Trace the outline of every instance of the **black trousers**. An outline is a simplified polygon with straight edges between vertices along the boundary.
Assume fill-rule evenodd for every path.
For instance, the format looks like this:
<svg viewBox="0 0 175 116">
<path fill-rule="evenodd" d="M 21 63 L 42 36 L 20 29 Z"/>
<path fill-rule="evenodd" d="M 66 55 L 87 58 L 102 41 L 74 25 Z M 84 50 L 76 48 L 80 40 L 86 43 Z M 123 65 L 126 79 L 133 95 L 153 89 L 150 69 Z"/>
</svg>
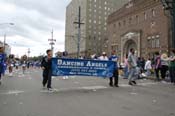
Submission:
<svg viewBox="0 0 175 116">
<path fill-rule="evenodd" d="M 166 76 L 166 72 L 168 71 L 168 66 L 164 65 L 162 65 L 161 70 L 161 78 L 164 80 Z"/>
<path fill-rule="evenodd" d="M 156 70 L 155 68 L 156 78 L 159 82 L 160 80 L 160 74 L 161 68 L 157 68 Z"/>
<path fill-rule="evenodd" d="M 175 67 L 171 67 L 169 68 L 170 74 L 171 83 L 175 83 Z"/>
<path fill-rule="evenodd" d="M 44 70 L 43 73 L 43 83 L 42 81 L 44 87 L 45 86 L 47 82 L 47 88 L 51 88 L 52 75 L 52 71 L 50 70 Z"/>
<path fill-rule="evenodd" d="M 116 70 L 113 72 L 113 76 L 109 78 L 109 85 L 111 85 L 112 87 L 113 83 L 113 78 L 114 80 L 114 85 L 118 85 L 118 70 Z"/>
</svg>

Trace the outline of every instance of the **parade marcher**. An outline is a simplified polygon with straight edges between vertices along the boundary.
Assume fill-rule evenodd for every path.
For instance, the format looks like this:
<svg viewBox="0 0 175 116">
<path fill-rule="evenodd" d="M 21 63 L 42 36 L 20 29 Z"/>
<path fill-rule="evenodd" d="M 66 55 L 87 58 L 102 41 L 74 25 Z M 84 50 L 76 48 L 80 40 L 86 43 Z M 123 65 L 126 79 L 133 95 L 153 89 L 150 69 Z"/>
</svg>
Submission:
<svg viewBox="0 0 175 116">
<path fill-rule="evenodd" d="M 172 53 L 170 59 L 170 66 L 169 64 L 170 75 L 171 83 L 174 83 L 175 86 L 175 50 L 172 50 Z"/>
<path fill-rule="evenodd" d="M 159 52 L 156 52 L 155 55 L 156 55 L 155 62 L 155 69 L 156 77 L 157 81 L 160 81 L 160 77 L 161 65 L 161 57 Z"/>
<path fill-rule="evenodd" d="M 161 76 L 162 80 L 165 80 L 166 75 L 169 67 L 168 68 L 169 64 L 169 59 L 167 55 L 168 54 L 163 53 L 161 56 Z"/>
<path fill-rule="evenodd" d="M 15 62 L 15 66 L 18 71 L 19 64 L 19 61 L 17 59 Z"/>
<path fill-rule="evenodd" d="M 130 50 L 129 56 L 128 54 L 128 59 L 129 73 L 129 80 L 128 84 L 131 85 L 136 84 L 136 80 L 138 76 L 134 75 L 137 73 L 137 57 L 135 55 L 135 51 L 132 47 Z"/>
<path fill-rule="evenodd" d="M 27 56 L 25 55 L 21 57 L 23 58 L 21 60 L 23 75 L 25 73 L 27 65 Z"/>
<path fill-rule="evenodd" d="M 13 76 L 13 72 L 14 62 L 14 55 L 12 54 L 10 56 L 9 54 L 8 63 L 9 68 L 8 66 L 9 70 L 9 75 L 10 77 Z"/>
<path fill-rule="evenodd" d="M 118 74 L 119 76 L 118 71 L 118 56 L 114 55 L 116 54 L 116 51 L 112 51 L 112 53 L 110 57 L 109 58 L 110 61 L 112 61 L 116 62 L 116 66 L 114 68 L 113 76 L 109 78 L 109 86 L 113 86 L 113 84 L 115 87 L 119 87 L 118 84 Z M 114 80 L 114 84 L 113 83 L 113 78 Z"/>
<path fill-rule="evenodd" d="M 41 67 L 43 70 L 43 80 L 42 85 L 43 83 L 43 87 L 44 89 L 47 82 L 47 89 L 51 91 L 53 90 L 51 85 L 52 77 L 52 70 L 51 66 L 52 64 L 51 60 L 52 56 L 52 49 L 51 51 L 50 49 L 46 51 L 47 55 L 47 56 L 43 58 L 41 63 Z"/>
</svg>

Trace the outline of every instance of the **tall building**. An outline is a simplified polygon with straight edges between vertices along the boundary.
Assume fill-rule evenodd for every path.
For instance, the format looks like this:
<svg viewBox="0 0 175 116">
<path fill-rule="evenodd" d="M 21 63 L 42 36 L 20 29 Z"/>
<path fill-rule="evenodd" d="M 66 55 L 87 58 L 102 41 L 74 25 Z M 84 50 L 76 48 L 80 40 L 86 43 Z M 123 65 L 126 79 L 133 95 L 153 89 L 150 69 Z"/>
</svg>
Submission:
<svg viewBox="0 0 175 116">
<path fill-rule="evenodd" d="M 170 52 L 172 40 L 171 39 L 171 29 L 170 20 L 163 8 L 162 4 L 160 0 L 132 0 L 126 4 L 120 9 L 113 13 L 108 17 L 108 34 L 109 40 L 108 47 L 108 51 L 112 51 L 110 49 L 117 50 L 122 60 L 129 51 L 130 48 L 134 48 L 136 51 L 138 56 L 141 57 L 150 57 L 150 58 L 154 57 L 154 53 L 157 52 Z"/>
<path fill-rule="evenodd" d="M 80 20 L 82 24 L 81 25 L 80 36 L 81 34 L 80 43 L 80 52 L 82 56 L 86 56 L 87 57 L 95 53 L 99 55 L 100 55 L 102 51 L 107 51 L 108 46 L 107 27 L 107 18 L 109 14 L 122 7 L 129 0 L 72 0 L 70 4 L 67 6 L 66 15 L 66 24 L 65 43 L 65 49 L 69 54 L 70 56 L 74 57 L 77 55 L 78 37 L 78 25 L 74 23 L 78 21 L 79 5 L 81 9 L 81 16 Z"/>
</svg>

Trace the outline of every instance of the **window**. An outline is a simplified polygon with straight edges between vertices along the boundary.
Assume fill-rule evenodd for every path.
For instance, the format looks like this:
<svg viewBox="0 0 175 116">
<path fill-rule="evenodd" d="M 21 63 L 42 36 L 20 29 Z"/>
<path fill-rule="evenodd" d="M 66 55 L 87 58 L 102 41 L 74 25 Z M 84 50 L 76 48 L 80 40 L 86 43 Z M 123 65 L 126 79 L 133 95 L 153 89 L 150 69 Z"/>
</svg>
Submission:
<svg viewBox="0 0 175 116">
<path fill-rule="evenodd" d="M 119 21 L 118 26 L 121 27 L 121 23 Z"/>
<path fill-rule="evenodd" d="M 125 27 L 126 22 L 124 19 L 123 24 Z"/>
<path fill-rule="evenodd" d="M 147 15 L 144 11 L 144 20 L 148 19 L 147 18 Z"/>
<path fill-rule="evenodd" d="M 139 17 L 140 16 L 136 15 L 136 23 L 140 22 L 139 21 Z"/>
<path fill-rule="evenodd" d="M 156 43 L 155 47 L 158 48 L 160 47 L 160 42 L 159 38 L 156 38 L 155 41 L 155 45 Z"/>
<path fill-rule="evenodd" d="M 105 7 L 105 10 L 107 10 L 107 7 Z"/>
<path fill-rule="evenodd" d="M 151 48 L 151 44 L 152 44 L 150 39 L 148 39 L 148 44 L 147 42 L 148 48 Z"/>
<path fill-rule="evenodd" d="M 107 1 L 106 0 L 104 4 L 107 5 Z"/>
<path fill-rule="evenodd" d="M 116 24 L 113 24 L 113 27 L 116 28 Z"/>
<path fill-rule="evenodd" d="M 129 24 L 131 24 L 132 20 L 131 16 L 129 19 Z"/>
<path fill-rule="evenodd" d="M 152 16 L 155 17 L 156 16 L 155 11 L 156 10 L 152 9 Z"/>
<path fill-rule="evenodd" d="M 103 13 L 106 15 L 107 15 L 107 12 Z"/>
<path fill-rule="evenodd" d="M 152 39 L 152 48 L 155 48 L 155 39 Z"/>
</svg>

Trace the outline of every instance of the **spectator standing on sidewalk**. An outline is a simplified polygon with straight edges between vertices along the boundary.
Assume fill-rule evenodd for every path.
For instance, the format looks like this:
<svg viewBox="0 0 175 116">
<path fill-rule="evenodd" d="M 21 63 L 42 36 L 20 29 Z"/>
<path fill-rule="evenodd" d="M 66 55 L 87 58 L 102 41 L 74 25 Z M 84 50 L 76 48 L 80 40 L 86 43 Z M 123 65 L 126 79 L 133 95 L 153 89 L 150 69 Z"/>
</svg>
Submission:
<svg viewBox="0 0 175 116">
<path fill-rule="evenodd" d="M 150 58 L 148 58 L 145 64 L 144 68 L 146 71 L 146 76 L 150 76 L 151 75 L 152 65 L 151 67 L 151 62 Z"/>
<path fill-rule="evenodd" d="M 109 58 L 110 61 L 112 61 L 116 62 L 116 66 L 114 68 L 113 76 L 109 78 L 109 86 L 113 86 L 113 84 L 115 87 L 119 87 L 118 84 L 118 74 L 119 76 L 118 69 L 118 56 L 116 55 L 116 51 L 114 51 L 116 50 L 112 51 L 111 56 Z M 113 83 L 113 78 L 114 80 L 114 84 Z"/>
<path fill-rule="evenodd" d="M 171 83 L 174 83 L 175 86 L 175 50 L 172 50 L 171 56 L 170 59 L 170 66 L 169 64 L 170 75 Z"/>
<path fill-rule="evenodd" d="M 160 77 L 161 65 L 161 57 L 159 52 L 156 52 L 155 55 L 156 55 L 155 62 L 155 66 L 156 80 L 159 81 L 160 81 Z"/>
<path fill-rule="evenodd" d="M 52 77 L 52 66 L 51 68 L 52 64 L 51 60 L 52 56 L 52 49 L 51 51 L 50 49 L 46 51 L 47 55 L 48 56 L 46 56 L 42 59 L 41 66 L 42 70 L 43 68 L 43 80 L 42 85 L 43 83 L 43 87 L 44 89 L 47 82 L 47 89 L 51 91 L 53 90 L 51 85 Z"/>
<path fill-rule="evenodd" d="M 128 58 L 129 73 L 129 83 L 127 84 L 131 85 L 135 85 L 136 84 L 136 80 L 138 76 L 139 75 L 135 75 L 137 72 L 137 57 L 135 55 L 135 51 L 132 47 L 130 50 L 130 52 Z"/>
<path fill-rule="evenodd" d="M 106 60 L 107 62 L 108 58 L 106 52 L 104 52 L 103 51 L 102 56 L 101 56 L 97 59 L 102 60 Z"/>
<path fill-rule="evenodd" d="M 128 63 L 128 54 L 126 54 L 126 56 L 124 60 L 124 79 L 127 79 L 129 74 Z"/>
<path fill-rule="evenodd" d="M 161 77 L 164 82 L 166 75 L 166 74 L 169 68 L 168 65 L 169 67 L 169 59 L 167 55 L 168 54 L 163 53 L 161 56 Z"/>
</svg>

